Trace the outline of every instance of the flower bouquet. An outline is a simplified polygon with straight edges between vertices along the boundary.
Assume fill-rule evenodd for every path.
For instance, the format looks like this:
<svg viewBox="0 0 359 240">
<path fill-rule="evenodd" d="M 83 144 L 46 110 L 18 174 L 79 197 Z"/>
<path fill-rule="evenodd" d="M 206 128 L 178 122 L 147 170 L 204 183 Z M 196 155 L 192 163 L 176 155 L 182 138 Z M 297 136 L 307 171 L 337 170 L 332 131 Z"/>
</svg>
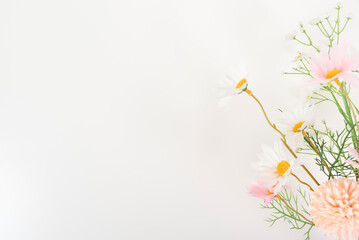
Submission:
<svg viewBox="0 0 359 240">
<path fill-rule="evenodd" d="M 341 6 L 338 5 L 333 13 L 313 20 L 309 23 L 312 30 L 317 31 L 327 44 L 323 47 L 316 43 L 304 24 L 300 24 L 300 31 L 287 35 L 287 38 L 304 46 L 308 51 L 299 53 L 295 58 L 295 62 L 299 64 L 289 72 L 283 73 L 289 76 L 293 74 L 303 76 L 302 88 L 316 87 L 307 96 L 305 100 L 289 111 L 282 111 L 283 118 L 275 124 L 267 113 L 261 102 L 249 87 L 245 75 L 235 74 L 229 74 L 223 82 L 221 88 L 225 92 L 219 103 L 222 107 L 233 98 L 243 93 L 253 99 L 263 113 L 265 121 L 281 139 L 271 147 L 263 145 L 259 160 L 252 164 L 257 173 L 258 181 L 248 185 L 249 194 L 263 200 L 262 207 L 272 212 L 267 220 L 271 225 L 283 220 L 293 229 L 305 229 L 304 239 L 310 239 L 310 232 L 315 227 L 325 234 L 340 239 L 359 239 L 359 125 L 358 121 L 359 111 L 350 96 L 350 88 L 359 86 L 359 55 L 355 55 L 347 42 L 341 40 L 341 35 L 346 28 L 352 17 L 341 17 Z M 334 107 L 341 120 L 341 124 L 335 127 L 331 126 L 325 121 L 318 121 L 314 116 L 317 107 L 322 104 L 328 104 Z M 315 162 L 315 168 L 310 169 L 302 159 L 309 157 L 310 161 Z M 296 181 L 298 186 L 294 188 L 290 183 Z M 323 182 L 317 179 L 325 179 Z"/>
</svg>

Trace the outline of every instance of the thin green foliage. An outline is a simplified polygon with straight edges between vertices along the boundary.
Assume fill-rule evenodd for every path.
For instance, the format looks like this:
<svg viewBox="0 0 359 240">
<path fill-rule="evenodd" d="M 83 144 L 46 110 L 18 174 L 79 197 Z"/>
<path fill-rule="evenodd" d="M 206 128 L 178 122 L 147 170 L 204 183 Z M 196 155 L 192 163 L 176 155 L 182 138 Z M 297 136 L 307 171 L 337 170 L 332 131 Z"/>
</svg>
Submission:
<svg viewBox="0 0 359 240">
<path fill-rule="evenodd" d="M 297 213 L 301 211 L 304 215 L 311 216 L 307 210 L 309 205 L 309 195 L 299 187 L 297 191 L 298 195 L 294 195 L 292 191 L 285 189 L 280 193 L 280 197 L 285 201 L 286 201 L 289 206 L 296 211 L 295 212 L 290 209 L 284 204 L 282 200 L 275 198 L 268 206 L 262 205 L 262 208 L 272 210 L 272 214 L 265 221 L 269 222 L 271 227 L 272 226 L 279 221 L 283 220 L 282 221 L 290 224 L 290 228 L 298 230 L 306 229 L 305 235 L 306 239 L 310 239 L 310 232 L 314 225 L 314 224 L 304 219 Z"/>
</svg>

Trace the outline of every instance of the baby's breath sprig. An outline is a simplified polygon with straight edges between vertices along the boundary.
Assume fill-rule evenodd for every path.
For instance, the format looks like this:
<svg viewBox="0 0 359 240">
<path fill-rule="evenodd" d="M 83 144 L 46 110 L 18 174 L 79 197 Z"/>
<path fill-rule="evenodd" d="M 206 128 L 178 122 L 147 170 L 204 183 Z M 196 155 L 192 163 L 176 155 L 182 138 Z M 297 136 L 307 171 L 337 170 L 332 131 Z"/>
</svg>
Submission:
<svg viewBox="0 0 359 240">
<path fill-rule="evenodd" d="M 340 39 L 340 35 L 346 28 L 348 23 L 352 18 L 349 16 L 346 17 L 346 20 L 343 26 L 340 25 L 340 16 L 341 6 L 339 5 L 335 8 L 337 13 L 336 14 L 335 18 L 332 22 L 331 20 L 331 16 L 327 15 L 324 19 L 320 19 L 313 24 L 316 25 L 321 34 L 328 39 L 328 53 L 329 53 L 333 45 L 333 43 L 336 39 L 336 43 L 338 44 Z"/>
<path fill-rule="evenodd" d="M 292 70 L 294 70 L 294 72 L 283 72 L 283 74 L 303 75 L 307 75 L 308 76 L 313 77 L 309 68 L 309 63 L 306 57 L 301 57 L 301 53 L 299 53 L 299 55 L 295 58 L 298 58 L 298 60 L 301 64 L 296 67 L 292 67 Z M 299 59 L 300 58 L 302 59 Z"/>
<path fill-rule="evenodd" d="M 313 40 L 312 39 L 309 35 L 307 31 L 304 27 L 303 23 L 299 23 L 300 30 L 304 35 L 307 39 L 308 40 L 301 40 L 296 36 L 293 37 L 293 41 L 294 40 L 301 44 L 305 46 L 314 48 L 317 52 L 320 52 L 320 49 L 313 44 Z"/>
<path fill-rule="evenodd" d="M 335 9 L 336 9 L 336 15 L 332 21 L 332 16 L 329 15 L 323 18 L 316 18 L 309 22 L 311 25 L 315 25 L 321 34 L 327 39 L 328 43 L 328 54 L 329 54 L 333 46 L 334 41 L 337 45 L 340 40 L 340 36 L 346 28 L 349 22 L 353 18 L 347 15 L 345 23 L 341 25 L 341 16 L 340 12 L 342 7 L 338 4 Z M 300 31 L 306 39 L 307 40 L 303 40 L 298 37 L 299 34 L 295 31 L 292 33 L 287 35 L 287 40 L 293 40 L 297 42 L 306 47 L 314 48 L 318 53 L 320 50 L 314 42 L 312 38 L 308 33 L 303 23 L 299 23 L 299 27 Z M 296 58 L 300 63 L 300 65 L 296 67 L 292 67 L 292 71 L 282 73 L 284 74 L 291 75 L 306 75 L 312 77 L 313 76 L 309 67 L 309 61 L 307 57 L 303 57 L 301 52 Z"/>
</svg>

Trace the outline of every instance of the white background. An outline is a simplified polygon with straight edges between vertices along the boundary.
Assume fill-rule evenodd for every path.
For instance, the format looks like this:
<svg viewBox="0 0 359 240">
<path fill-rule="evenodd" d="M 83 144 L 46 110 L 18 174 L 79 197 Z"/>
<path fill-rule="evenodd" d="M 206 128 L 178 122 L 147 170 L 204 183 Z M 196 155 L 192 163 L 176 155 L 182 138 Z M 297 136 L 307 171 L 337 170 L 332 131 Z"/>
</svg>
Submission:
<svg viewBox="0 0 359 240">
<path fill-rule="evenodd" d="M 285 34 L 297 28 L 299 21 L 307 22 L 333 8 L 337 1 L 327 0 L 276 1 L 210 0 L 118 0 L 7 1 L 1 0 L 0 7 L 0 239 L 9 240 L 64 240 L 120 239 L 127 240 L 167 240 L 302 239 L 302 232 L 290 231 L 288 225 L 282 222 L 272 228 L 263 220 L 269 213 L 259 208 L 261 201 L 246 195 L 246 184 L 254 180 L 254 172 L 249 165 L 256 160 L 261 143 L 271 144 L 278 136 L 265 124 L 264 119 L 254 102 L 244 94 L 237 98 L 228 112 L 218 109 L 214 87 L 237 62 L 246 62 L 250 73 L 250 87 L 263 102 L 274 121 L 279 108 L 295 102 L 296 89 L 301 80 L 280 74 L 288 69 L 300 45 L 284 41 Z M 343 13 L 354 13 L 347 40 L 358 44 L 359 14 L 359 1 L 343 1 Z M 314 233 L 313 239 L 323 239 L 318 233 Z"/>
</svg>

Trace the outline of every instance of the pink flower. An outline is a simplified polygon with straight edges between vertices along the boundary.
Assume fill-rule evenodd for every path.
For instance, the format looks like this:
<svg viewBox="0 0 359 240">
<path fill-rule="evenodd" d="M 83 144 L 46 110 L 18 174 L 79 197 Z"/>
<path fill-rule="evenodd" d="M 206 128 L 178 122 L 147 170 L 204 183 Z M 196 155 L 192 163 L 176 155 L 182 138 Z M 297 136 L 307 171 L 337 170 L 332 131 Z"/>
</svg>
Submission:
<svg viewBox="0 0 359 240">
<path fill-rule="evenodd" d="M 353 148 L 348 148 L 348 150 L 354 157 L 358 162 L 359 160 L 359 155 L 357 151 Z M 355 168 L 359 168 L 359 163 L 356 162 L 352 160 L 347 159 L 349 160 L 345 160 L 343 161 L 350 165 L 354 167 Z"/>
<path fill-rule="evenodd" d="M 357 70 L 359 66 L 359 55 L 349 58 L 347 56 L 347 50 L 348 46 L 346 43 L 342 43 L 333 47 L 329 55 L 323 52 L 311 57 L 312 63 L 311 61 L 310 68 L 313 73 L 314 73 L 315 77 L 304 83 L 303 86 L 307 85 L 324 84 L 338 79 L 349 83 L 354 85 L 359 86 L 359 76 L 351 71 Z"/>
<path fill-rule="evenodd" d="M 316 227 L 328 235 L 336 237 L 338 239 L 359 239 L 359 183 L 353 180 L 344 178 L 339 179 L 332 179 L 320 185 L 311 196 L 310 207 L 310 214 Z"/>
<path fill-rule="evenodd" d="M 256 181 L 258 182 L 251 183 L 247 186 L 248 190 L 248 194 L 258 198 L 265 199 L 265 206 L 266 206 L 271 203 L 274 198 L 277 194 L 273 193 L 276 191 L 274 189 L 276 185 L 271 187 L 269 187 L 265 186 L 264 182 L 260 181 Z"/>
</svg>

